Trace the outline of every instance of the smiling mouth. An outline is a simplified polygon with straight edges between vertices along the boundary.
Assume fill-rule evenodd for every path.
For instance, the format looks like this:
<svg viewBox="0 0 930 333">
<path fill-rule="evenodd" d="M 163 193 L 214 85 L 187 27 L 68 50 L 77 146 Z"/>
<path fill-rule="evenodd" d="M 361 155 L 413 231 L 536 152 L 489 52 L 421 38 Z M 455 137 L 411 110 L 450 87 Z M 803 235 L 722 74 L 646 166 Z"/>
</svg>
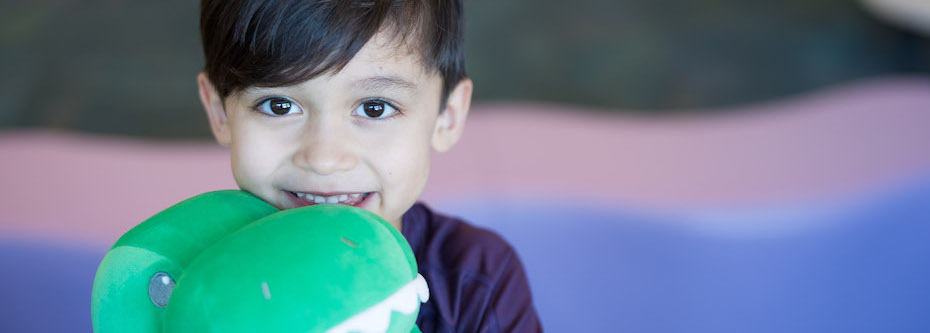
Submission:
<svg viewBox="0 0 930 333">
<path fill-rule="evenodd" d="M 316 194 L 310 193 L 285 191 L 290 195 L 297 199 L 301 206 L 323 204 L 338 204 L 354 206 L 358 206 L 366 200 L 373 192 L 355 193 L 322 194 L 318 193 Z"/>
</svg>

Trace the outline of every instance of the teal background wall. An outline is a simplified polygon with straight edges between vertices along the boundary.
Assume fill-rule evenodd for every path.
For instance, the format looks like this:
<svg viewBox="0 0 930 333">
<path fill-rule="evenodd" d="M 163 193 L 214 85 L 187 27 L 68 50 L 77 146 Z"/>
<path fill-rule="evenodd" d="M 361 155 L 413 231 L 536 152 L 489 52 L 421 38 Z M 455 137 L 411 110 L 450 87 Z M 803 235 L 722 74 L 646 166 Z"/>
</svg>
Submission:
<svg viewBox="0 0 930 333">
<path fill-rule="evenodd" d="M 893 74 L 930 74 L 930 42 L 927 38 L 884 23 L 866 13 L 854 0 L 782 0 L 760 1 L 718 0 L 579 0 L 570 2 L 550 0 L 467 0 L 467 69 L 476 83 L 475 101 L 523 101 L 590 106 L 608 112 L 659 114 L 714 111 L 729 106 L 771 100 L 853 80 Z M 0 9 L 0 128 L 56 128 L 87 132 L 165 138 L 208 138 L 209 131 L 197 99 L 194 77 L 202 66 L 198 30 L 197 0 L 135 1 L 0 1 Z"/>
</svg>

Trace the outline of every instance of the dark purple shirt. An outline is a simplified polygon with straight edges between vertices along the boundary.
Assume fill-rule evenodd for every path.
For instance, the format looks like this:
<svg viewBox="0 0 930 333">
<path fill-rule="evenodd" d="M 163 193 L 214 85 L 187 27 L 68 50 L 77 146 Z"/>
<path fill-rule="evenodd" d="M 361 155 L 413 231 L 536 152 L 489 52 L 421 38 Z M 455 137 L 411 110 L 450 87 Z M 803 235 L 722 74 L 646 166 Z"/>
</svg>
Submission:
<svg viewBox="0 0 930 333">
<path fill-rule="evenodd" d="M 511 246 L 494 232 L 473 226 L 459 219 L 445 216 L 434 212 L 424 204 L 418 202 L 402 217 L 402 233 L 410 244 L 416 258 L 420 273 L 426 279 L 430 293 L 429 301 L 422 305 L 416 322 L 422 332 L 542 332 L 541 327 L 535 310 L 526 276 L 520 260 Z"/>
</svg>

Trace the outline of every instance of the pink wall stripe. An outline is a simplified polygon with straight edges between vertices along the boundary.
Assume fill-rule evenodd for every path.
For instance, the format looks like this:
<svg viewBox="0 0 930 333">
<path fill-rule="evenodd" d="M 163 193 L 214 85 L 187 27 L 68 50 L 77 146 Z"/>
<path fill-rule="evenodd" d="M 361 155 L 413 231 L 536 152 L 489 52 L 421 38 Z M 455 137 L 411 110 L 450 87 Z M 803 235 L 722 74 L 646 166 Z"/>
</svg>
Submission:
<svg viewBox="0 0 930 333">
<path fill-rule="evenodd" d="M 457 198 L 491 197 L 590 202 L 603 205 L 637 205 L 669 208 L 748 204 L 778 201 L 793 201 L 841 195 L 930 174 L 930 80 L 923 78 L 893 78 L 852 84 L 796 98 L 751 106 L 710 116 L 677 116 L 653 118 L 610 115 L 571 107 L 525 104 L 477 104 L 470 116 L 462 142 L 452 152 L 435 155 L 430 182 L 423 196 L 428 201 L 453 201 Z M 2 169 L 0 176 L 0 235 L 31 235 L 109 244 L 129 228 L 162 209 L 197 193 L 235 187 L 228 164 L 228 151 L 210 142 L 155 142 L 124 138 L 43 131 L 13 131 L 0 134 Z"/>
</svg>

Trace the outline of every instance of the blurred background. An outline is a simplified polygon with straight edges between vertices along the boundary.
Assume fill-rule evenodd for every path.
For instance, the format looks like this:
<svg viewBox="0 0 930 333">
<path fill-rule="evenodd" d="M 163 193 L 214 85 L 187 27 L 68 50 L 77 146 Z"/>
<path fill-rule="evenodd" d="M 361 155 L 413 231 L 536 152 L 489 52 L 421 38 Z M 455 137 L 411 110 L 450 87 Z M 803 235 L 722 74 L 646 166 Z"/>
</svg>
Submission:
<svg viewBox="0 0 930 333">
<path fill-rule="evenodd" d="M 662 114 L 717 111 L 724 107 L 779 99 L 846 82 L 895 74 L 930 74 L 930 48 L 924 35 L 890 24 L 869 13 L 864 6 L 849 0 L 787 0 L 759 1 L 711 0 L 614 1 L 580 0 L 567 4 L 559 0 L 511 1 L 468 0 L 467 67 L 476 84 L 475 101 L 527 101 L 595 107 L 600 112 Z M 153 3 L 138 1 L 37 1 L 2 1 L 2 14 L 0 99 L 2 128 L 36 127 L 157 138 L 208 138 L 209 133 L 196 96 L 194 77 L 202 68 L 196 1 L 169 0 Z"/>
<path fill-rule="evenodd" d="M 523 257 L 544 326 L 551 331 L 725 332 L 846 331 L 883 332 L 930 332 L 930 285 L 930 135 L 930 3 L 924 0 L 691 0 L 467 1 L 467 67 L 476 85 L 475 102 L 463 141 L 450 153 L 437 155 L 424 199 L 435 207 L 501 233 Z M 89 308 L 90 282 L 104 252 L 123 232 L 157 212 L 194 194 L 236 186 L 228 167 L 228 151 L 214 144 L 196 94 L 195 76 L 202 68 L 196 1 L 0 1 L 0 250 L 0 332 L 90 331 Z"/>
</svg>

